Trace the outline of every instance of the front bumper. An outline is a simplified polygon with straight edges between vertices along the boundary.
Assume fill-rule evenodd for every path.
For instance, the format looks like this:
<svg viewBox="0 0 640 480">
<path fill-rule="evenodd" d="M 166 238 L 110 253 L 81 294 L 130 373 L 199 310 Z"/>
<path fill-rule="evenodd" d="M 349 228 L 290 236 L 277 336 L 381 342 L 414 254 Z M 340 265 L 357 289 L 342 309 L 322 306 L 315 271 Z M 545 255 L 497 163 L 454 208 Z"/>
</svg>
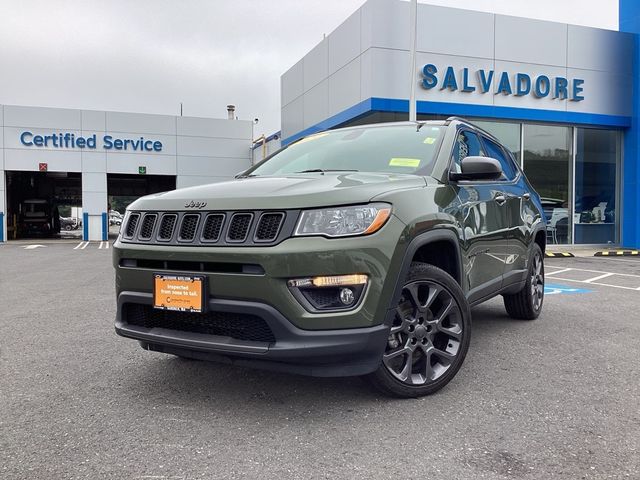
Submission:
<svg viewBox="0 0 640 480">
<path fill-rule="evenodd" d="M 273 307 L 261 303 L 233 300 L 211 299 L 208 306 L 210 311 L 253 315 L 265 321 L 275 338 L 275 342 L 262 342 L 232 339 L 226 336 L 205 335 L 177 330 L 161 328 L 150 328 L 129 324 L 124 313 L 126 304 L 152 305 L 152 294 L 121 292 L 118 298 L 118 307 L 115 328 L 118 335 L 139 340 L 146 349 L 188 357 L 217 361 L 314 376 L 351 376 L 371 373 L 378 368 L 388 335 L 389 327 L 387 323 L 366 328 L 312 331 L 297 328 Z"/>
<path fill-rule="evenodd" d="M 369 327 L 383 323 L 390 304 L 406 246 L 402 241 L 405 225 L 393 215 L 383 229 L 371 236 L 334 239 L 315 237 L 290 238 L 275 246 L 263 247 L 214 247 L 162 246 L 127 243 L 117 240 L 113 248 L 113 261 L 116 272 L 116 293 L 128 292 L 153 293 L 153 273 L 178 273 L 203 275 L 207 277 L 208 297 L 214 299 L 240 300 L 271 305 L 298 328 L 305 330 L 324 330 Z M 366 274 L 370 278 L 364 297 L 355 309 L 347 311 L 314 313 L 307 311 L 294 296 L 286 284 L 289 279 L 329 275 L 355 274 Z M 253 273 L 243 272 L 242 268 L 232 267 L 244 266 L 256 267 Z M 125 267 L 127 258 L 137 261 L 137 266 Z M 163 262 L 169 265 L 167 269 L 161 266 Z"/>
<path fill-rule="evenodd" d="M 372 372 L 378 367 L 388 334 L 391 302 L 406 246 L 403 240 L 406 226 L 393 215 L 383 229 L 371 236 L 336 239 L 313 237 L 291 238 L 270 247 L 202 247 L 141 245 L 116 241 L 113 250 L 118 308 L 116 330 L 119 335 L 139 340 L 146 348 L 184 356 L 230 361 L 297 373 L 320 376 L 360 375 Z M 207 276 L 209 311 L 254 315 L 263 319 L 272 331 L 274 340 L 269 342 L 238 340 L 237 337 L 188 332 L 178 329 L 152 327 L 148 328 L 128 323 L 121 312 L 126 303 L 152 305 L 153 273 L 176 272 Z M 354 274 L 368 274 L 369 283 L 359 304 L 353 310 L 330 312 L 308 312 L 287 288 L 287 280 L 322 275 Z M 178 267 L 195 263 L 203 268 L 198 271 Z M 239 267 L 243 265 L 260 267 L 249 274 Z M 153 267 L 159 263 L 177 266 L 173 270 Z M 136 267 L 127 267 L 127 259 L 137 259 Z"/>
</svg>

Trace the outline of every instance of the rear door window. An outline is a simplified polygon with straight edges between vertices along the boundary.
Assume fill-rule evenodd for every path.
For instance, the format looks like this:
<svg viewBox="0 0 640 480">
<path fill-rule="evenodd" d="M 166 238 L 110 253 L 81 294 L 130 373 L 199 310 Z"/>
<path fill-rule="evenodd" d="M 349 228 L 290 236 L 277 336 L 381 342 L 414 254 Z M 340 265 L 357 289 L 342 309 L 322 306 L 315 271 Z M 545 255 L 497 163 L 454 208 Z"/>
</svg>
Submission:
<svg viewBox="0 0 640 480">
<path fill-rule="evenodd" d="M 503 172 L 502 176 L 502 180 L 513 180 L 516 176 L 517 170 L 509 155 L 507 155 L 503 148 L 493 141 L 483 136 L 483 139 L 486 151 L 486 156 L 493 158 L 499 161 L 502 167 Z"/>
</svg>

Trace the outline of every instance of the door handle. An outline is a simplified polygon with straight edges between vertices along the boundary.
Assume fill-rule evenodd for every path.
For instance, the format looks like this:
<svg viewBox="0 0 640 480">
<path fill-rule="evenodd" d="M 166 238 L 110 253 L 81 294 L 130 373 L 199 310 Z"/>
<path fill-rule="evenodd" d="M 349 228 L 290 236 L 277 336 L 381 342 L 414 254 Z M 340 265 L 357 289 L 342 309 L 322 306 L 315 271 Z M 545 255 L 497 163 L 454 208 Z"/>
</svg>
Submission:
<svg viewBox="0 0 640 480">
<path fill-rule="evenodd" d="M 505 204 L 507 199 L 506 198 L 504 195 L 498 195 L 494 197 L 494 199 L 498 205 L 503 205 Z"/>
</svg>

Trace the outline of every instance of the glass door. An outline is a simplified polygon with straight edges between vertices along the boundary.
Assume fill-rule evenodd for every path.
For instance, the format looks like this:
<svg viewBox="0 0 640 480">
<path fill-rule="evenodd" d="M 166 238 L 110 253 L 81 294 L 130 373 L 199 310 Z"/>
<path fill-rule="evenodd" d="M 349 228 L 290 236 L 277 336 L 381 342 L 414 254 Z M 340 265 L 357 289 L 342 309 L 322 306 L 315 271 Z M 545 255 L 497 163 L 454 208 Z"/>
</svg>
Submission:
<svg viewBox="0 0 640 480">
<path fill-rule="evenodd" d="M 572 127 L 523 124 L 523 163 L 525 174 L 541 198 L 547 221 L 547 244 L 565 244 L 573 242 L 572 234 L 573 230 L 572 179 Z"/>
<path fill-rule="evenodd" d="M 620 154 L 620 135 L 618 131 L 601 129 L 585 128 L 576 128 L 575 198 L 575 209 L 574 213 L 575 227 L 575 243 L 592 244 L 618 243 L 618 225 L 617 176 Z"/>
</svg>

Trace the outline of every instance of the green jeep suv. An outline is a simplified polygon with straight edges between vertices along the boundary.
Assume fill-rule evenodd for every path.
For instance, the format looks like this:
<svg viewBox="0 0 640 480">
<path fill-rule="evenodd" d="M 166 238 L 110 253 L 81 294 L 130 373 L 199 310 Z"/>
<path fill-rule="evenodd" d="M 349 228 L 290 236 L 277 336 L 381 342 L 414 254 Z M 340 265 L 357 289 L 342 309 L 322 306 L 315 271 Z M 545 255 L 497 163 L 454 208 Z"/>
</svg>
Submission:
<svg viewBox="0 0 640 480">
<path fill-rule="evenodd" d="M 116 333 L 139 341 L 144 349 L 186 357 L 316 376 L 365 376 L 375 387 L 395 396 L 412 397 L 433 393 L 448 383 L 459 370 L 469 347 L 471 331 L 470 307 L 501 294 L 509 316 L 530 321 L 541 313 L 544 289 L 545 220 L 540 200 L 511 155 L 492 135 L 456 117 L 443 121 L 368 125 L 316 133 L 290 144 L 230 181 L 145 196 L 129 206 L 113 251 L 117 297 Z"/>
</svg>

